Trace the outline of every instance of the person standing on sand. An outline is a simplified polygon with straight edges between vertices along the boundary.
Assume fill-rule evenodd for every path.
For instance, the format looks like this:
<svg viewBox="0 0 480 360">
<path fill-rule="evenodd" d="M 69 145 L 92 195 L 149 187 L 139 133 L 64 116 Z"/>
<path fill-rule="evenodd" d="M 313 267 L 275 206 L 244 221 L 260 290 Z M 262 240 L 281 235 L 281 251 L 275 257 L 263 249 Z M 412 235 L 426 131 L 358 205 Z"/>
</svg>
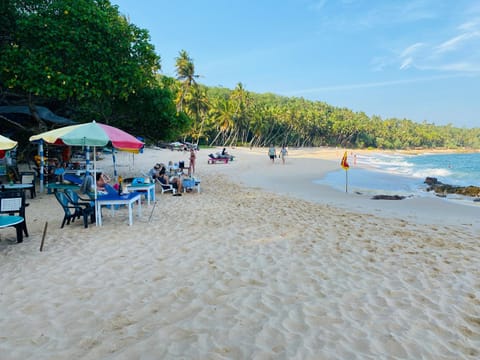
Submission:
<svg viewBox="0 0 480 360">
<path fill-rule="evenodd" d="M 285 145 L 283 145 L 281 150 L 280 151 L 280 156 L 282 160 L 282 163 L 285 164 L 285 158 L 288 153 L 287 149 L 286 149 Z"/>
<path fill-rule="evenodd" d="M 276 150 L 273 144 L 271 144 L 269 150 L 268 149 L 268 154 L 271 160 L 272 160 L 272 164 L 274 163 L 276 156 Z"/>
<path fill-rule="evenodd" d="M 189 175 L 193 175 L 195 172 L 195 165 L 196 155 L 194 149 L 190 149 L 190 158 L 189 171 Z"/>
</svg>

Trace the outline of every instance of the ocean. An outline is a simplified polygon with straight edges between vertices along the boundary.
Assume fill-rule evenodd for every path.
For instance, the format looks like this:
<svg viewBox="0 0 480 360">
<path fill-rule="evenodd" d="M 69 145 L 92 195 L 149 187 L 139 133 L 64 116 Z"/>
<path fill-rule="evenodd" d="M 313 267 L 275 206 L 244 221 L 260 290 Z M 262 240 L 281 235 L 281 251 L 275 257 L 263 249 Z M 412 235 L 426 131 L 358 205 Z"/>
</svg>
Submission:
<svg viewBox="0 0 480 360">
<path fill-rule="evenodd" d="M 435 196 L 426 190 L 426 185 L 424 181 L 426 177 L 434 177 L 443 183 L 452 185 L 465 186 L 473 185 L 480 187 L 480 153 L 432 154 L 426 153 L 419 155 L 412 155 L 396 153 L 390 154 L 381 153 L 361 154 L 352 155 L 349 151 L 348 160 L 350 167 L 348 174 L 348 192 L 354 192 L 391 195 L 395 194 L 409 196 Z M 339 159 L 339 170 L 329 173 L 322 179 L 316 180 L 315 183 L 324 184 L 345 192 L 346 173 L 340 166 Z M 457 200 L 462 200 L 461 196 L 448 196 Z"/>
</svg>

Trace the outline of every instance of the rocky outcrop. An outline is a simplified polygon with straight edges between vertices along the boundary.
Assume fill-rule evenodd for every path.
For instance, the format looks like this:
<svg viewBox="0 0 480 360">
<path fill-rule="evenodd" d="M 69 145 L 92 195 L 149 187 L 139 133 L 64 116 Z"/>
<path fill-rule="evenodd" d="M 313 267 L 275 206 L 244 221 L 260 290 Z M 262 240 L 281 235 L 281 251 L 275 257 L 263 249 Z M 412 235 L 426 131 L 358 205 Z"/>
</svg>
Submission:
<svg viewBox="0 0 480 360">
<path fill-rule="evenodd" d="M 444 196 L 447 194 L 455 194 L 467 196 L 472 197 L 480 197 L 480 186 L 457 186 L 448 184 L 444 184 L 436 178 L 432 177 L 427 177 L 423 183 L 428 184 L 427 191 L 433 191 L 437 194 Z"/>
<path fill-rule="evenodd" d="M 374 195 L 372 198 L 372 199 L 377 200 L 401 200 L 405 199 L 405 196 L 395 195 Z"/>
</svg>

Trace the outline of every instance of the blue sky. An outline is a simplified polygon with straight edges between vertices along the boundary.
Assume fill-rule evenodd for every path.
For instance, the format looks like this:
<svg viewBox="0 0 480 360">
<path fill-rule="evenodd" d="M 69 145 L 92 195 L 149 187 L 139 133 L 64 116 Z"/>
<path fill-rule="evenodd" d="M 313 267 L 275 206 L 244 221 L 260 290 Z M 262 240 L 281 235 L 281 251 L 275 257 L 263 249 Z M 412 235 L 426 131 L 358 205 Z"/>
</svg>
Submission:
<svg viewBox="0 0 480 360">
<path fill-rule="evenodd" d="M 470 128 L 480 126 L 480 2 L 476 0 L 246 0 L 239 1 L 218 0 L 111 0 L 132 23 L 149 31 L 155 49 L 162 59 L 162 74 L 175 77 L 175 59 L 181 49 L 186 50 L 194 62 L 196 73 L 201 75 L 199 82 L 211 86 L 221 86 L 232 89 L 241 81 L 246 90 L 261 93 L 269 92 L 281 95 L 301 97 L 364 112 L 369 116 L 405 118 L 415 121 Z"/>
</svg>

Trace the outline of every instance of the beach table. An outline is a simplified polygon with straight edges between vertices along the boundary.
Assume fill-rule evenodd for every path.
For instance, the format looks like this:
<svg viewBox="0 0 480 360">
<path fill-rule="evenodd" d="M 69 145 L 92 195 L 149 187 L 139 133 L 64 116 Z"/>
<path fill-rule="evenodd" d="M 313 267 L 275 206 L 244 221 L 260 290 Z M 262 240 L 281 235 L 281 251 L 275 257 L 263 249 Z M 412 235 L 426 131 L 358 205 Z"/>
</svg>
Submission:
<svg viewBox="0 0 480 360">
<path fill-rule="evenodd" d="M 182 184 L 183 189 L 184 193 L 187 189 L 194 190 L 192 189 L 196 188 L 198 193 L 200 193 L 200 188 L 201 180 L 196 178 L 184 178 Z"/>
<path fill-rule="evenodd" d="M 143 183 L 139 184 L 130 184 L 126 186 L 127 191 L 129 191 L 146 192 L 147 196 L 147 204 L 150 205 L 150 201 L 155 201 L 155 183 Z"/>
<path fill-rule="evenodd" d="M 78 176 L 83 176 L 88 171 L 85 169 L 66 169 L 65 172 L 65 174 L 70 174 Z M 98 169 L 90 169 L 89 172 L 91 173 L 96 172 L 94 173 L 103 172 L 102 169 L 96 168 Z"/>
<path fill-rule="evenodd" d="M 4 215 L 0 216 L 0 229 L 3 228 L 10 227 L 14 226 L 16 229 L 17 243 L 19 243 L 23 242 L 23 227 L 22 225 L 24 221 L 25 221 L 23 217 L 19 216 Z"/>
<path fill-rule="evenodd" d="M 2 189 L 11 190 L 21 190 L 32 189 L 34 185 L 33 183 L 22 184 L 14 183 L 12 184 L 2 184 L 1 187 Z"/>
<path fill-rule="evenodd" d="M 50 194 L 59 190 L 71 189 L 74 191 L 78 191 L 80 188 L 80 186 L 75 184 L 54 183 L 53 183 L 48 183 L 46 187 L 47 187 L 47 193 Z"/>
<path fill-rule="evenodd" d="M 114 216 L 114 210 L 116 205 L 125 205 L 128 207 L 129 217 L 129 225 L 131 226 L 133 223 L 133 204 L 137 201 L 138 215 L 140 218 L 141 214 L 141 198 L 142 194 L 137 192 L 133 192 L 128 194 L 122 195 L 106 194 L 108 195 L 98 195 L 96 202 L 96 220 L 98 226 L 102 226 L 102 221 L 101 206 L 111 206 L 112 216 Z"/>
</svg>

